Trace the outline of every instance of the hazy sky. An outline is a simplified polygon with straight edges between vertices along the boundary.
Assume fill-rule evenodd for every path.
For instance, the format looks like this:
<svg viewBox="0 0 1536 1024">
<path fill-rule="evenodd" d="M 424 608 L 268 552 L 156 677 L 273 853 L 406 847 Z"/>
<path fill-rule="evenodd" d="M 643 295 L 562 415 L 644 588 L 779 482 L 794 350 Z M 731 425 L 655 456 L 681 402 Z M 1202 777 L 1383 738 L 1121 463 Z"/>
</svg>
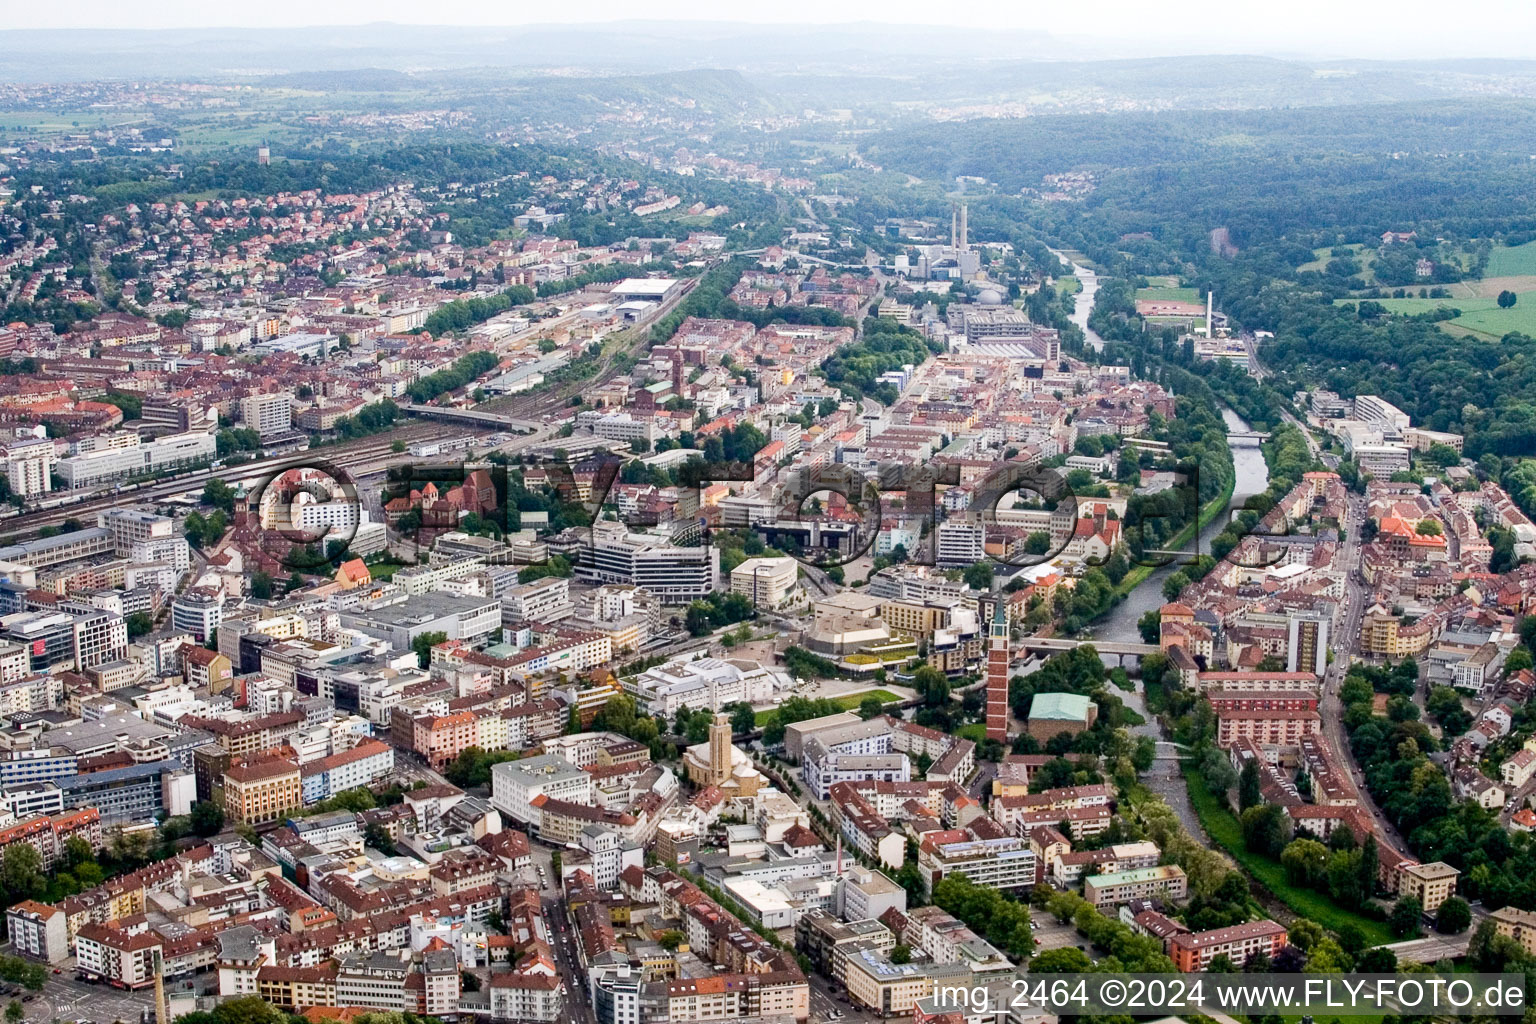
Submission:
<svg viewBox="0 0 1536 1024">
<path fill-rule="evenodd" d="M 735 21 L 798 24 L 865 22 L 908 24 L 950 24 L 957 27 L 1037 29 L 1064 35 L 1107 37 L 1133 52 L 1137 38 L 1189 52 L 1297 53 L 1386 57 L 1471 56 L 1536 57 L 1536 3 L 1531 0 L 1465 0 L 1449 5 L 1440 0 L 1292 0 L 1281 5 L 1244 0 L 1096 0 L 1092 3 L 1031 0 L 974 0 L 960 5 L 905 0 L 843 0 L 821 4 L 724 5 L 706 0 L 651 0 L 643 5 L 607 0 L 555 6 L 494 0 L 461 0 L 428 4 L 415 0 L 272 0 L 257 4 L 210 4 L 203 0 L 78 0 L 53 4 L 0 0 L 0 28 L 87 28 L 272 27 L 357 24 L 385 21 L 409 24 L 512 25 L 542 22 L 581 23 L 631 19 Z"/>
</svg>

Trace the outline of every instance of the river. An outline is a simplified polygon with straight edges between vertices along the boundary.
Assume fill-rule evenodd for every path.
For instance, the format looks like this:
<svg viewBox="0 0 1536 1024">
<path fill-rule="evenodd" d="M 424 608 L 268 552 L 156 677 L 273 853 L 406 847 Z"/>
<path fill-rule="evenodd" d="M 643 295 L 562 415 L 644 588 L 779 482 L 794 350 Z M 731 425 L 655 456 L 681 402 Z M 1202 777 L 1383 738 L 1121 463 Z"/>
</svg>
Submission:
<svg viewBox="0 0 1536 1024">
<path fill-rule="evenodd" d="M 1180 567 L 1175 563 L 1157 569 L 1121 603 L 1089 628 L 1093 637 L 1104 640 L 1140 642 L 1137 620 L 1147 611 L 1159 607 L 1164 601 L 1161 591 L 1163 582 Z M 1234 492 L 1226 514 L 1217 516 L 1200 532 L 1197 550 L 1202 553 L 1209 552 L 1211 542 L 1224 528 L 1234 509 L 1240 509 L 1248 496 L 1264 492 L 1268 486 L 1268 471 L 1259 448 L 1250 446 L 1233 446 L 1232 451 L 1235 474 Z M 1097 351 L 1103 351 L 1103 339 L 1087 325 L 1099 286 L 1098 277 L 1092 269 L 1071 260 L 1060 251 L 1051 250 L 1058 258 L 1067 263 L 1082 286 L 1075 298 L 1074 310 L 1070 319 L 1084 331 L 1086 344 Z M 1250 425 L 1232 410 L 1223 406 L 1221 411 L 1229 433 L 1251 431 Z"/>
<path fill-rule="evenodd" d="M 1141 642 L 1137 621 L 1146 611 L 1159 607 L 1163 602 L 1162 583 L 1180 567 L 1176 562 L 1156 570 L 1105 616 L 1088 628 L 1096 638 L 1114 641 Z M 1209 553 L 1211 541 L 1224 529 L 1234 510 L 1241 509 L 1247 497 L 1264 492 L 1268 486 L 1268 470 L 1258 446 L 1232 446 L 1235 475 L 1234 493 L 1226 513 L 1215 517 L 1200 531 L 1198 553 Z M 1246 432 L 1252 428 L 1230 408 L 1222 407 L 1222 414 L 1229 432 Z"/>
<path fill-rule="evenodd" d="M 1088 326 L 1088 319 L 1093 307 L 1099 285 L 1097 275 L 1092 269 L 1072 261 L 1060 251 L 1050 250 L 1056 256 L 1071 267 L 1072 275 L 1077 278 L 1081 285 L 1081 289 L 1075 297 L 1074 310 L 1070 317 L 1071 321 L 1082 329 L 1085 335 L 1085 344 L 1097 351 L 1102 351 L 1104 343 L 1102 338 Z"/>
</svg>

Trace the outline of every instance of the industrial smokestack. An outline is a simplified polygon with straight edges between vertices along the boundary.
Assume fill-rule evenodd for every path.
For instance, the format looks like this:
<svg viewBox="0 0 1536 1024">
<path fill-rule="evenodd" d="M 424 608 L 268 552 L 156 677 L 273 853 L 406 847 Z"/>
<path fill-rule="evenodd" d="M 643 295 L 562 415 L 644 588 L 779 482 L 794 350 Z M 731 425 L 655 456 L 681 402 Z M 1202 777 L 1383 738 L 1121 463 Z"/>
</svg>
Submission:
<svg viewBox="0 0 1536 1024">
<path fill-rule="evenodd" d="M 1214 339 L 1213 302 L 1213 291 L 1208 291 L 1207 316 L 1207 336 Z"/>
</svg>

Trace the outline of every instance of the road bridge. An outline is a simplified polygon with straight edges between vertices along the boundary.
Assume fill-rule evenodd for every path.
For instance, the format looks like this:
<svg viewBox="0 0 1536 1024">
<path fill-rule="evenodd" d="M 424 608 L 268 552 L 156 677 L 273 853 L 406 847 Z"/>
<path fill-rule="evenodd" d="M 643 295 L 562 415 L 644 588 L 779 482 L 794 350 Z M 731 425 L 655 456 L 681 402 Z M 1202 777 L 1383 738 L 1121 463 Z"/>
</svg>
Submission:
<svg viewBox="0 0 1536 1024">
<path fill-rule="evenodd" d="M 440 406 L 408 404 L 400 406 L 401 410 L 412 415 L 454 422 L 467 423 L 480 426 L 531 432 L 538 430 L 541 424 L 508 416 L 479 410 Z"/>
</svg>

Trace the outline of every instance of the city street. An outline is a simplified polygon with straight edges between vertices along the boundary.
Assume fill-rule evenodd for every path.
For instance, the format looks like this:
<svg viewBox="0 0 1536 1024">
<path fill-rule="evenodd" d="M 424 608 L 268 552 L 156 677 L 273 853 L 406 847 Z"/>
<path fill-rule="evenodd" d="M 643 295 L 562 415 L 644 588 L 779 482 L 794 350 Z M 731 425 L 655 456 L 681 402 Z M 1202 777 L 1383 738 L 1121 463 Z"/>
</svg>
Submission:
<svg viewBox="0 0 1536 1024">
<path fill-rule="evenodd" d="M 1347 767 L 1351 785 L 1357 792 L 1360 807 L 1372 815 L 1381 833 L 1400 851 L 1407 851 L 1406 843 L 1382 812 L 1369 792 L 1353 756 L 1343 722 L 1343 710 L 1338 691 L 1359 642 L 1361 624 L 1367 600 L 1366 587 L 1357 572 L 1360 562 L 1360 534 L 1365 516 L 1365 498 L 1351 493 L 1347 500 L 1346 521 L 1340 525 L 1346 533 L 1338 555 L 1341 564 L 1349 568 L 1345 580 L 1345 597 L 1338 607 L 1332 641 L 1336 656 L 1325 675 L 1321 704 L 1322 718 L 1326 737 L 1340 764 Z"/>
<path fill-rule="evenodd" d="M 578 954 L 575 933 L 567 918 L 563 904 L 556 894 L 546 892 L 542 900 L 545 916 L 550 932 L 550 943 L 558 971 L 567 982 L 567 1020 L 575 1024 L 597 1024 L 586 985 L 586 977 Z"/>
</svg>

